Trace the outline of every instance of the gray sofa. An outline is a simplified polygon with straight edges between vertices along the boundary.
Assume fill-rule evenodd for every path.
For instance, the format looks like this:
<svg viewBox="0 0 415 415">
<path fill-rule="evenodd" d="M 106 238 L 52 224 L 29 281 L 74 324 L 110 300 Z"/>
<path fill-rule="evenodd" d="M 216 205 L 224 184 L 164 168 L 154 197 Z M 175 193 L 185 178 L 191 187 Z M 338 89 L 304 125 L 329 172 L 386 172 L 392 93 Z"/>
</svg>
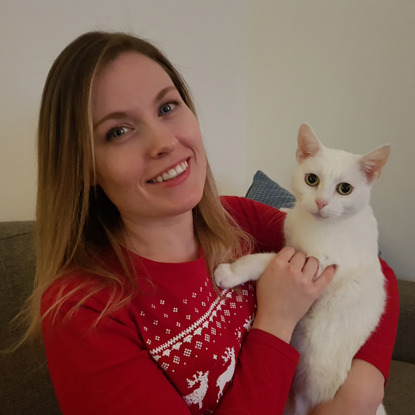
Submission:
<svg viewBox="0 0 415 415">
<path fill-rule="evenodd" d="M 53 391 L 46 364 L 44 352 L 41 345 L 25 345 L 12 354 L 0 354 L 0 414 L 9 415 L 52 415 L 61 413 Z M 31 289 L 35 266 L 33 239 L 34 222 L 0 222 L 0 350 L 3 350 L 21 335 L 21 330 L 14 328 L 9 322 L 15 316 Z M 391 367 L 390 378 L 386 389 L 385 404 L 389 415 L 415 415 L 415 282 L 399 281 L 400 299 L 400 319 L 397 339 Z"/>
</svg>

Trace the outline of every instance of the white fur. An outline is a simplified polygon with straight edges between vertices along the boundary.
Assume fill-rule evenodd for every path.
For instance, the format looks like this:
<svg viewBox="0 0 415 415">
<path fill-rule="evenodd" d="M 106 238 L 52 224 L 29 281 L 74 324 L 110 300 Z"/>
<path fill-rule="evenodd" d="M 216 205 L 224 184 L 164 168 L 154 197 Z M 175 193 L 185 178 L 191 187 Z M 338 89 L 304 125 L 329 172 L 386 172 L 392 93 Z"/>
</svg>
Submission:
<svg viewBox="0 0 415 415">
<path fill-rule="evenodd" d="M 310 408 L 323 401 L 331 400 L 348 375 L 353 357 L 376 327 L 384 308 L 385 300 L 384 279 L 378 258 L 378 236 L 377 223 L 369 203 L 372 184 L 388 158 L 390 148 L 385 146 L 365 156 L 358 156 L 338 150 L 328 149 L 322 145 L 307 126 L 302 126 L 299 131 L 297 156 L 298 164 L 292 179 L 292 189 L 297 201 L 295 207 L 287 212 L 284 229 L 287 245 L 319 259 L 321 270 L 332 263 L 338 266 L 333 281 L 296 327 L 291 342 L 301 355 L 292 387 L 295 398 L 295 410 L 286 409 L 285 414 L 305 415 Z M 228 288 L 259 277 L 275 254 L 256 254 L 244 257 L 231 264 L 222 264 L 216 269 L 215 276 L 218 285 Z M 336 190 L 337 183 L 349 182 L 354 188 L 350 195 L 340 195 Z M 311 172 L 319 176 L 321 184 L 312 188 L 304 182 L 305 175 Z M 327 206 L 319 210 L 316 199 L 327 201 Z M 378 415 L 385 414 L 383 406 L 378 408 Z"/>
</svg>

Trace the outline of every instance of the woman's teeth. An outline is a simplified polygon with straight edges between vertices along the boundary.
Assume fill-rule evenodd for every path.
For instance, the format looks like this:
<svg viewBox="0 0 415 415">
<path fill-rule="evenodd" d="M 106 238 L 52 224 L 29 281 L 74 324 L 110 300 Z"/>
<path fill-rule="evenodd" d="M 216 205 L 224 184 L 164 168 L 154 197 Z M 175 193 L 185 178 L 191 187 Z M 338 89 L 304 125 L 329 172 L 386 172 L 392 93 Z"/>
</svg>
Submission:
<svg viewBox="0 0 415 415">
<path fill-rule="evenodd" d="M 159 183 L 173 179 L 180 175 L 187 169 L 188 165 L 187 161 L 180 163 L 180 164 L 159 176 L 154 179 L 151 180 L 152 183 Z"/>
</svg>

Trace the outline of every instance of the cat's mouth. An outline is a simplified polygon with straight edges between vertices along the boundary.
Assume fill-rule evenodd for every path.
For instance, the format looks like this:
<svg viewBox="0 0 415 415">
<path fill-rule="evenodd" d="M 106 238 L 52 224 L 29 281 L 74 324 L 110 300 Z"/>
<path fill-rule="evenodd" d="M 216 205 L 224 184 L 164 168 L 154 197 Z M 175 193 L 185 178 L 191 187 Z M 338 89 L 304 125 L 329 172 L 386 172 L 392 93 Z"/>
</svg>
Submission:
<svg viewBox="0 0 415 415">
<path fill-rule="evenodd" d="M 330 217 L 329 213 L 323 210 L 319 210 L 315 212 L 310 212 L 313 217 L 319 220 L 323 220 L 328 218 Z"/>
<path fill-rule="evenodd" d="M 315 220 L 322 221 L 336 221 L 340 219 L 340 217 L 338 213 L 334 211 L 325 210 L 322 210 L 318 211 L 310 212 L 310 213 L 314 218 Z"/>
</svg>

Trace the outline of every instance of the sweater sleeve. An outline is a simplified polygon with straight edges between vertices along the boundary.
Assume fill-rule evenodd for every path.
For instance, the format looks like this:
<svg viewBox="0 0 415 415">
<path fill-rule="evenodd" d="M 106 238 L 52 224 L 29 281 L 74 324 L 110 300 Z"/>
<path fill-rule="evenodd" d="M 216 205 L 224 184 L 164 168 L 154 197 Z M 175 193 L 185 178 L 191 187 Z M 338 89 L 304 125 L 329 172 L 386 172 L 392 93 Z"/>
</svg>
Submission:
<svg viewBox="0 0 415 415">
<path fill-rule="evenodd" d="M 228 391 L 215 414 L 238 415 L 271 414 L 275 415 L 282 414 L 286 403 L 290 387 L 299 358 L 298 352 L 286 343 L 270 334 L 257 329 L 252 329 L 249 333 L 241 351 L 232 386 Z"/>
<path fill-rule="evenodd" d="M 256 252 L 278 252 L 283 248 L 285 243 L 284 238 L 283 227 L 286 214 L 273 207 L 261 203 L 253 200 L 234 196 L 227 196 L 222 198 L 222 202 L 225 208 L 243 230 L 253 237 Z"/>
</svg>

